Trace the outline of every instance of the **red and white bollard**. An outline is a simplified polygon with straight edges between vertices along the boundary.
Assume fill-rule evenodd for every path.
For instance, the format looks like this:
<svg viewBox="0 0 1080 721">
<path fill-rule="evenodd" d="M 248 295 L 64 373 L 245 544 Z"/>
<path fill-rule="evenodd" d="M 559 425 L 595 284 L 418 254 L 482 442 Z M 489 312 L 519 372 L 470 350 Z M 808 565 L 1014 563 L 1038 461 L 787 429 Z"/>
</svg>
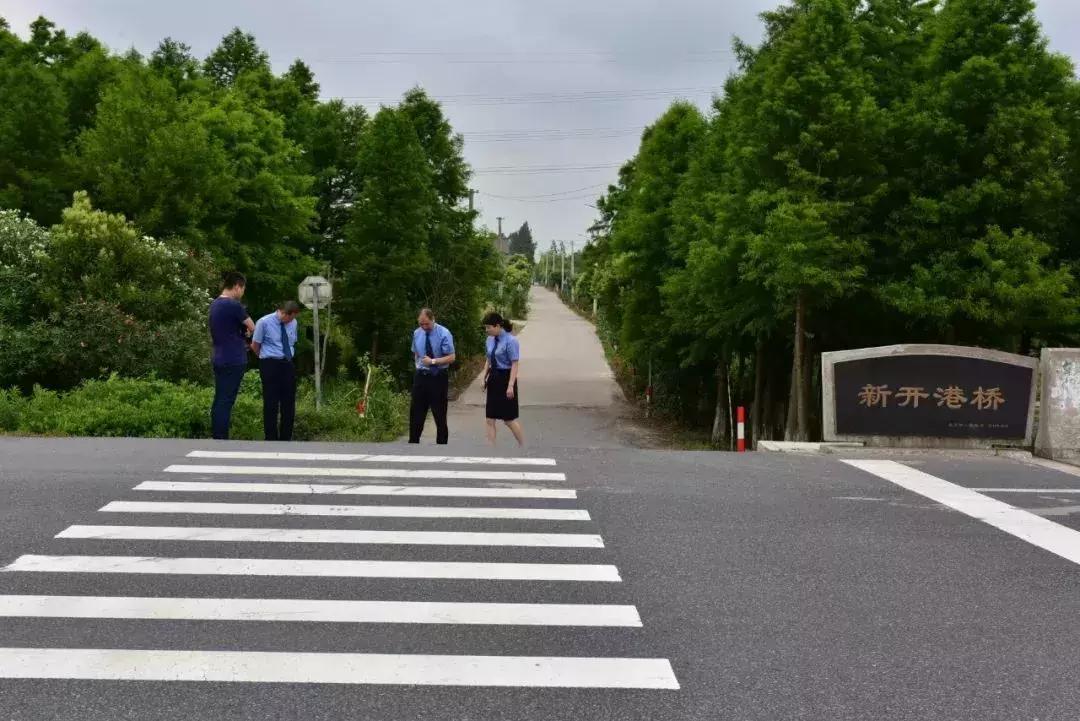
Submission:
<svg viewBox="0 0 1080 721">
<path fill-rule="evenodd" d="M 737 452 L 746 452 L 745 441 L 745 407 L 739 406 L 737 409 Z"/>
</svg>

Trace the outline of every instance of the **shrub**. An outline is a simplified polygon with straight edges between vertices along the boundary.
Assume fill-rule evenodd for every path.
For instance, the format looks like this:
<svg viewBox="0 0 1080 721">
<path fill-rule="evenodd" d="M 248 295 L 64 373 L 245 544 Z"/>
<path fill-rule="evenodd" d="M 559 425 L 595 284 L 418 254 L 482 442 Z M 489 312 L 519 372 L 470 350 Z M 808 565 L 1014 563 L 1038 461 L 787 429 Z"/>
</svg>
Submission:
<svg viewBox="0 0 1080 721">
<path fill-rule="evenodd" d="M 48 231 L 12 212 L 0 211 L 0 387 L 18 385 L 26 391 L 36 383 L 51 388 L 71 388 L 83 380 L 118 374 L 133 377 L 151 374 L 167 379 L 208 379 L 209 346 L 204 317 L 209 303 L 207 267 L 177 245 L 140 235 L 123 217 L 94 210 L 85 193 L 77 193 L 72 207 L 64 211 L 62 222 Z"/>
<path fill-rule="evenodd" d="M 324 389 L 324 401 L 321 413 L 314 412 L 314 384 L 304 381 L 298 394 L 296 427 L 294 437 L 299 440 L 344 441 L 390 441 L 400 436 L 407 426 L 409 403 L 408 395 L 393 390 L 389 372 L 376 368 L 369 391 L 366 416 L 362 418 L 356 411 L 356 405 L 362 396 L 362 384 L 335 383 Z"/>
<path fill-rule="evenodd" d="M 14 389 L 8 390 L 0 389 L 0 432 L 10 432 L 18 430 L 26 405 L 26 399 Z"/>
<path fill-rule="evenodd" d="M 0 390 L 0 431 L 60 436 L 203 438 L 210 437 L 210 408 L 214 392 L 212 387 L 187 382 L 173 383 L 159 379 L 131 379 L 114 376 L 104 380 L 88 381 L 72 391 L 59 392 L 36 387 L 28 398 L 13 390 Z M 361 418 L 354 409 L 363 387 L 349 383 L 332 383 L 325 389 L 323 410 L 315 413 L 313 382 L 304 378 L 298 391 L 295 439 L 326 441 L 388 441 L 400 436 L 406 427 L 409 398 L 391 389 L 386 371 L 376 370 L 365 417 Z M 245 376 L 233 411 L 231 438 L 239 440 L 257 440 L 263 438 L 261 386 L 257 371 L 250 371 Z"/>
</svg>

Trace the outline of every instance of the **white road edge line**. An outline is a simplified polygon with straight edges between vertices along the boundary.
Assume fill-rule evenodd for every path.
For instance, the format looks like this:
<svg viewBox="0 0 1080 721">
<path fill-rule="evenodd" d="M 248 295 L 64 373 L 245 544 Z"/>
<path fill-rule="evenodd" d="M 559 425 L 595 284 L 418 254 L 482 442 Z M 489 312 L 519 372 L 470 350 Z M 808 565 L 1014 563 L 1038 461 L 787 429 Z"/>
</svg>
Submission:
<svg viewBox="0 0 1080 721">
<path fill-rule="evenodd" d="M 335 600 L 142 597 L 19 595 L 0 595 L 0 617 L 242 621 L 479 625 L 583 627 L 641 627 L 642 623 L 636 607 L 629 605 L 374 601 Z"/>
<path fill-rule="evenodd" d="M 521 471 L 476 471 L 428 469 L 418 470 L 320 467 L 201 465 L 173 464 L 165 468 L 163 472 L 172 473 L 215 475 L 254 475 L 308 477 L 370 478 L 447 479 L 460 479 L 498 481 L 566 481 L 565 473 Z"/>
<path fill-rule="evenodd" d="M 590 521 L 589 511 L 577 509 L 448 507 L 424 506 L 389 506 L 278 504 L 190 502 L 114 501 L 101 508 L 99 512 L 173 514 L 264 515 L 408 518 L 501 519 L 563 521 Z"/>
<path fill-rule="evenodd" d="M 234 451 L 212 451 L 194 450 L 187 454 L 188 458 L 251 460 L 276 460 L 360 462 L 381 463 L 448 464 L 475 465 L 556 466 L 556 460 L 549 458 L 510 458 L 488 457 L 449 456 L 395 455 L 381 455 L 325 453 L 279 452 Z"/>
<path fill-rule="evenodd" d="M 231 682 L 302 683 L 498 687 L 664 689 L 680 688 L 668 659 L 376 654 L 87 649 L 0 648 L 0 678 Z"/>
<path fill-rule="evenodd" d="M 844 460 L 843 462 L 979 520 L 1045 550 L 1080 565 L 1080 532 L 969 489 L 894 461 L 876 460 Z"/>
<path fill-rule="evenodd" d="M 7 572 L 156 574 L 169 575 L 282 576 L 480 580 L 622 582 L 617 568 L 611 565 L 537 563 L 453 562 L 231 558 L 187 558 L 139 556 L 22 555 L 0 571 Z"/>
<path fill-rule="evenodd" d="M 598 548 L 605 547 L 602 538 L 595 534 L 490 532 L 446 532 L 334 529 L 245 528 L 147 526 L 74 525 L 54 536 L 61 539 L 130 540 L 197 542 L 243 542 L 288 543 L 415 545 Z"/>
<path fill-rule="evenodd" d="M 185 481 L 145 481 L 133 488 L 140 491 L 246 493 L 265 493 L 288 494 L 425 497 L 498 498 L 577 499 L 576 490 L 544 488 L 489 488 L 383 485 L 362 485 L 295 483 L 219 482 Z"/>
</svg>

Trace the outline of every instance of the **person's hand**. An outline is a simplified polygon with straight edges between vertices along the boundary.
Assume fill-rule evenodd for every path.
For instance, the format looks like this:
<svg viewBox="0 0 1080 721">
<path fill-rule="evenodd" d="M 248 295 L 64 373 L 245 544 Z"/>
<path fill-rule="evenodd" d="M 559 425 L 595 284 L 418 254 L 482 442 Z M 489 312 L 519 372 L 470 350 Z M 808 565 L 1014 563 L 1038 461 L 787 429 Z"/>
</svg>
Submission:
<svg viewBox="0 0 1080 721">
<path fill-rule="evenodd" d="M 514 398 L 514 389 L 512 385 L 508 387 L 506 392 L 506 396 L 508 400 L 513 400 Z"/>
<path fill-rule="evenodd" d="M 430 367 L 435 363 L 431 357 L 425 355 L 422 359 L 422 364 L 426 367 Z"/>
</svg>

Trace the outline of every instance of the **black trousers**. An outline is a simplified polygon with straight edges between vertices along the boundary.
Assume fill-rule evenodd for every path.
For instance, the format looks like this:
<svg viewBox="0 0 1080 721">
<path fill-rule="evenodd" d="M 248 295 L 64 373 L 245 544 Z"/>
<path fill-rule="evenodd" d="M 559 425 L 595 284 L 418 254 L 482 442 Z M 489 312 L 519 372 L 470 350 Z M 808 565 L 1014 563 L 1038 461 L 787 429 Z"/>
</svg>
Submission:
<svg viewBox="0 0 1080 721">
<path fill-rule="evenodd" d="M 296 386 L 295 366 L 291 360 L 266 358 L 259 361 L 259 370 L 262 383 L 265 439 L 269 441 L 288 441 L 292 439 L 295 414 Z"/>
<path fill-rule="evenodd" d="M 211 411 L 211 421 L 212 435 L 213 439 L 228 440 L 232 409 L 234 405 L 247 368 L 246 364 L 238 365 L 214 365 L 215 385 L 215 393 Z"/>
<path fill-rule="evenodd" d="M 419 443 L 429 408 L 434 419 L 437 431 L 436 436 L 436 444 L 448 444 L 447 410 L 448 404 L 449 374 L 445 372 L 435 374 L 416 372 L 414 376 L 411 405 L 409 443 Z"/>
</svg>

